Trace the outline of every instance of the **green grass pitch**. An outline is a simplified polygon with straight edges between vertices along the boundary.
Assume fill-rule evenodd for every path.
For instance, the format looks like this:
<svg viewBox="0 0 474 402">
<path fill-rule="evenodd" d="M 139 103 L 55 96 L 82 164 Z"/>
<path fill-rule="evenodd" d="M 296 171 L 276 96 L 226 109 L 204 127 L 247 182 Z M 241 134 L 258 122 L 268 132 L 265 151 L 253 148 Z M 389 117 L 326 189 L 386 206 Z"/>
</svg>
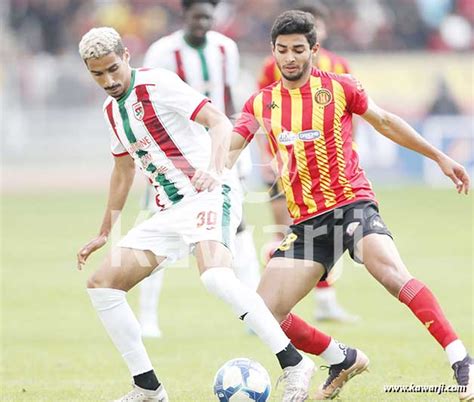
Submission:
<svg viewBox="0 0 474 402">
<path fill-rule="evenodd" d="M 87 276 L 98 264 L 104 253 L 93 254 L 84 272 L 75 271 L 75 255 L 78 248 L 95 234 L 99 226 L 105 201 L 104 193 L 53 193 L 4 196 L 2 208 L 2 356 L 2 401 L 110 401 L 129 390 L 130 381 L 126 367 L 107 336 L 90 304 L 84 285 Z M 363 349 L 371 359 L 371 371 L 355 379 L 341 394 L 342 401 L 456 401 L 456 394 L 383 394 L 383 384 L 454 384 L 452 373 L 443 352 L 409 311 L 374 281 L 364 269 L 344 259 L 344 274 L 336 285 L 340 302 L 352 312 L 362 316 L 362 321 L 353 325 L 324 324 L 320 327 L 342 341 Z M 216 369 L 228 359 L 242 356 L 256 359 L 268 369 L 274 384 L 280 373 L 276 360 L 256 337 L 248 335 L 242 325 L 224 304 L 207 295 L 200 283 L 196 269 L 171 269 L 166 273 L 160 308 L 163 339 L 147 340 L 146 345 L 158 374 L 168 391 L 171 401 L 213 401 L 212 382 Z M 469 349 L 473 351 L 473 290 L 472 255 L 473 233 L 472 197 L 459 196 L 452 190 L 435 190 L 410 187 L 379 191 L 382 216 L 393 233 L 403 258 L 413 274 L 429 285 L 438 297 L 446 313 Z M 254 224 L 256 244 L 260 248 L 266 239 L 260 227 L 271 219 L 266 204 L 251 205 L 246 211 L 249 224 Z M 131 196 L 123 221 L 123 227 L 131 227 L 138 210 L 138 195 Z M 295 310 L 306 318 L 312 320 L 313 300 L 310 294 Z M 327 373 L 318 369 L 311 388 L 316 389 Z M 137 305 L 137 291 L 133 290 L 129 297 L 133 308 Z M 271 401 L 279 400 L 280 391 L 273 390 Z M 316 358 L 318 366 L 324 363 Z"/>
</svg>

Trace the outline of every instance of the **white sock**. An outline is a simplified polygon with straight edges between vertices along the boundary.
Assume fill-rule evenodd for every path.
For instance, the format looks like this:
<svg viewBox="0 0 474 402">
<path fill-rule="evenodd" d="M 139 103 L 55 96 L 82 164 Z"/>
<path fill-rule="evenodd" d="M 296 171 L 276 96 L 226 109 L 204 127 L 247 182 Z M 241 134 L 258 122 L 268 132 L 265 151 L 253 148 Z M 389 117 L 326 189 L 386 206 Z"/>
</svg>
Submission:
<svg viewBox="0 0 474 402">
<path fill-rule="evenodd" d="M 159 300 L 163 283 L 164 271 L 163 269 L 140 282 L 140 295 L 139 299 L 140 313 L 140 322 L 143 327 L 145 325 L 159 328 L 158 321 L 158 314 Z"/>
<path fill-rule="evenodd" d="M 152 365 L 144 346 L 141 336 L 140 326 L 126 299 L 126 292 L 121 290 L 106 288 L 91 288 L 87 289 L 93 305 L 107 332 L 124 359 L 132 376 L 144 373 L 153 369 Z"/>
<path fill-rule="evenodd" d="M 275 354 L 287 347 L 290 341 L 283 332 L 278 323 L 266 306 L 262 299 L 257 293 L 241 283 L 230 268 L 222 267 L 210 268 L 201 275 L 201 279 L 207 290 L 230 305 L 239 318 L 245 321 L 248 325 L 272 351 Z"/>
<path fill-rule="evenodd" d="M 451 366 L 455 363 L 462 360 L 466 357 L 467 353 L 467 351 L 461 340 L 457 339 L 446 346 L 445 350 L 447 354 L 449 362 Z"/>
<path fill-rule="evenodd" d="M 343 344 L 331 338 L 330 344 L 328 346 L 320 355 L 329 365 L 340 364 L 346 357 L 346 351 L 347 347 Z"/>
<path fill-rule="evenodd" d="M 250 288 L 256 290 L 260 280 L 260 266 L 252 234 L 248 229 L 238 233 L 237 234 L 235 240 L 235 248 L 237 251 L 234 257 L 234 267 L 237 278 L 244 284 Z"/>
</svg>

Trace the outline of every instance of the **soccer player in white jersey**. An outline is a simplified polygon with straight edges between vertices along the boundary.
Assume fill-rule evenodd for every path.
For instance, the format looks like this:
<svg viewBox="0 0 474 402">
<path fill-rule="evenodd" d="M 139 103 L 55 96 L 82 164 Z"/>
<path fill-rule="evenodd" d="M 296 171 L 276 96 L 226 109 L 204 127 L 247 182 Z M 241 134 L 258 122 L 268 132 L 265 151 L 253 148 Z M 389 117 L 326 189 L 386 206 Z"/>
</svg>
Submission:
<svg viewBox="0 0 474 402">
<path fill-rule="evenodd" d="M 240 221 L 241 200 L 232 183 L 226 183 L 223 172 L 233 126 L 225 115 L 209 102 L 207 98 L 186 84 L 175 73 L 162 69 L 131 69 L 129 62 L 130 56 L 119 35 L 113 28 L 102 27 L 93 29 L 84 35 L 79 45 L 79 52 L 89 72 L 96 82 L 109 96 L 104 104 L 104 116 L 110 130 L 111 146 L 114 162 L 107 205 L 99 234 L 79 250 L 77 257 L 78 269 L 83 267 L 91 253 L 105 245 L 117 216 L 123 208 L 135 174 L 135 167 L 139 168 L 155 187 L 160 210 L 149 219 L 128 232 L 87 281 L 87 291 L 102 323 L 127 365 L 134 381 L 133 389 L 118 401 L 168 401 L 167 393 L 157 377 L 143 343 L 139 324 L 126 299 L 126 292 L 156 270 L 188 253 L 193 246 L 202 283 L 207 290 L 230 305 L 237 316 L 248 325 L 275 354 L 283 370 L 285 385 L 283 402 L 305 401 L 315 367 L 312 360 L 300 354 L 289 341 L 261 298 L 237 279 L 232 270 L 232 255 L 230 251 L 233 236 Z"/>
<path fill-rule="evenodd" d="M 217 32 L 211 30 L 215 8 L 219 0 L 183 0 L 184 28 L 154 42 L 146 53 L 143 64 L 146 67 L 159 67 L 173 71 L 192 87 L 209 98 L 214 105 L 229 117 L 234 113 L 234 107 L 231 88 L 238 83 L 239 63 L 239 55 L 236 43 L 231 39 Z M 159 272 L 140 283 L 140 308 L 139 319 L 144 337 L 161 337 L 158 315 L 158 302 L 162 286 L 164 271 Z M 247 229 L 243 220 L 238 228 L 235 240 L 237 250 L 246 250 L 235 255 L 234 266 L 237 277 L 245 284 L 253 289 L 257 288 L 260 277 L 260 267 L 251 231 Z M 243 180 L 251 168 L 250 154 L 247 150 L 239 159 L 234 172 Z M 155 194 L 149 185 L 145 195 L 145 207 L 152 212 L 156 212 Z"/>
</svg>

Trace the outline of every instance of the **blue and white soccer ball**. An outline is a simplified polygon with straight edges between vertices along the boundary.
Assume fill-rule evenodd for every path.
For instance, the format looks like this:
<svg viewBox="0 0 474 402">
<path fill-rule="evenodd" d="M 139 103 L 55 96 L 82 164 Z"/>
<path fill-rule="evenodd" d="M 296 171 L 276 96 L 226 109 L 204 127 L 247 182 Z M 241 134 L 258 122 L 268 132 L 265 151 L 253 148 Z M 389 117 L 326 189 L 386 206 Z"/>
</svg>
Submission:
<svg viewBox="0 0 474 402">
<path fill-rule="evenodd" d="M 240 402 L 249 401 L 264 402 L 268 400 L 271 390 L 271 383 L 268 373 L 263 366 L 256 362 L 246 358 L 238 358 L 229 361 L 222 366 L 216 374 L 214 382 L 214 393 L 220 402 Z"/>
</svg>

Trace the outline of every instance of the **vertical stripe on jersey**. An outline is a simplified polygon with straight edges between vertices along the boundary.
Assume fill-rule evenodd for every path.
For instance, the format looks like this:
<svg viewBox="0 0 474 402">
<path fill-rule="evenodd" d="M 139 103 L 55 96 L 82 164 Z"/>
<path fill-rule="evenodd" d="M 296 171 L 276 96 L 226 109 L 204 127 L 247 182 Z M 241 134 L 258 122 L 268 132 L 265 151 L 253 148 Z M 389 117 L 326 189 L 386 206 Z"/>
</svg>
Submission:
<svg viewBox="0 0 474 402">
<path fill-rule="evenodd" d="M 312 193 L 317 207 L 316 211 L 325 208 L 325 198 L 320 185 L 320 175 L 315 148 L 314 141 L 303 141 L 308 170 L 309 172 L 312 184 Z M 303 130 L 316 130 L 313 126 L 313 93 L 311 89 L 302 91 L 303 101 L 303 106 L 302 104 L 303 111 L 302 118 Z M 320 139 L 316 139 L 317 142 Z M 322 134 L 321 131 L 317 130 Z"/>
<path fill-rule="evenodd" d="M 229 195 L 231 188 L 227 185 L 222 185 L 223 205 L 222 224 L 221 222 L 222 230 L 222 235 L 223 243 L 227 246 L 229 246 L 230 240 L 230 215 L 231 201 Z"/>
<path fill-rule="evenodd" d="M 270 91 L 264 91 L 263 103 L 264 119 L 266 121 L 270 120 L 271 129 L 269 135 L 271 141 L 274 145 L 279 157 L 279 171 L 281 175 L 281 182 L 286 196 L 288 209 L 292 217 L 296 217 L 300 216 L 299 208 L 296 204 L 288 169 L 288 153 L 285 146 L 278 143 L 278 137 L 282 130 L 282 107 L 281 82 Z M 273 103 L 277 106 L 272 107 Z"/>
<path fill-rule="evenodd" d="M 179 201 L 183 196 L 179 194 L 177 189 L 173 182 L 169 181 L 163 174 L 155 174 L 157 170 L 156 166 L 151 163 L 147 166 L 146 170 L 153 174 L 156 182 L 157 182 L 162 186 L 164 190 L 171 202 L 175 203 Z M 131 128 L 127 112 L 125 108 L 124 102 L 119 102 L 119 110 L 122 118 L 124 130 L 128 140 L 131 144 L 138 142 Z M 138 149 L 135 153 L 140 158 L 146 155 L 149 152 Z M 145 104 L 143 104 L 143 105 L 145 109 Z M 135 88 L 138 90 L 139 87 Z"/>
<path fill-rule="evenodd" d="M 177 188 L 174 183 L 167 179 L 163 173 L 156 173 L 157 169 L 153 163 L 149 163 L 146 170 L 155 175 L 155 181 L 159 183 L 164 190 L 170 201 L 174 204 L 181 200 L 183 197 L 183 195 L 179 194 Z"/>
<path fill-rule="evenodd" d="M 342 128 L 342 117 L 345 112 L 346 106 L 346 100 L 344 90 L 338 81 L 331 80 L 332 86 L 332 91 L 334 95 L 334 138 L 336 146 L 337 156 L 337 162 L 339 170 L 339 184 L 343 187 L 344 195 L 348 201 L 355 198 L 355 195 L 352 189 L 352 187 L 346 176 L 346 162 L 343 149 Z"/>
<path fill-rule="evenodd" d="M 295 213 L 294 217 L 297 218 L 307 215 L 308 208 L 303 201 L 303 191 L 301 181 L 298 172 L 298 167 L 297 165 L 294 144 L 291 145 L 279 144 L 279 149 L 282 154 L 285 165 L 285 169 L 290 181 L 289 185 L 293 188 L 293 193 L 295 205 L 298 209 L 294 208 Z M 292 106 L 291 97 L 287 89 L 282 86 L 277 92 L 274 88 L 273 94 L 278 93 L 281 98 L 280 126 L 283 130 L 291 132 L 292 114 L 293 113 Z"/>
<path fill-rule="evenodd" d="M 260 126 L 265 133 L 270 146 L 270 149 L 273 156 L 277 158 L 278 170 L 280 172 L 282 171 L 283 165 L 281 157 L 278 151 L 278 145 L 275 137 L 272 133 L 271 120 L 271 107 L 269 106 L 272 102 L 272 96 L 270 92 L 266 91 L 263 93 L 259 93 L 255 98 L 253 104 L 254 115 L 256 118 Z"/>
<path fill-rule="evenodd" d="M 326 122 L 325 117 L 325 109 L 318 104 L 313 104 L 314 106 L 312 118 L 312 126 L 314 130 L 320 131 L 321 135 L 314 143 L 314 147 L 319 175 L 320 187 L 325 199 L 324 203 L 326 208 L 328 208 L 336 204 L 336 196 L 331 186 L 331 180 L 326 140 L 326 131 L 329 127 L 325 127 Z M 312 101 L 317 90 L 321 88 L 321 79 L 311 75 L 310 82 L 312 93 Z"/>
<path fill-rule="evenodd" d="M 184 70 L 181 52 L 180 50 L 175 50 L 174 52 L 176 64 L 176 73 L 182 80 L 186 82 L 186 78 Z"/>
<path fill-rule="evenodd" d="M 159 147 L 176 168 L 180 170 L 190 179 L 194 176 L 195 172 L 194 168 L 187 160 L 181 151 L 171 138 L 169 134 L 162 124 L 153 107 L 146 85 L 141 85 L 136 87 L 137 100 L 142 103 L 144 110 L 144 114 L 143 121 L 146 128 Z"/>
<path fill-rule="evenodd" d="M 198 53 L 201 65 L 202 74 L 203 80 L 204 81 L 206 85 L 205 86 L 206 89 L 204 94 L 207 98 L 208 97 L 210 96 L 209 89 L 209 72 L 208 68 L 207 61 L 204 54 L 204 48 L 202 47 L 198 47 L 200 48 L 196 48 L 196 49 Z"/>
<path fill-rule="evenodd" d="M 313 214 L 318 210 L 312 194 L 312 180 L 308 168 L 308 163 L 305 150 L 305 141 L 299 140 L 298 137 L 294 143 L 293 156 L 295 157 L 296 163 L 295 167 L 301 183 L 302 191 L 303 201 L 307 208 L 307 214 Z M 303 129 L 303 95 L 300 88 L 289 91 L 291 105 L 292 109 L 291 118 L 291 131 L 296 134 L 300 133 Z"/>
<path fill-rule="evenodd" d="M 113 101 L 110 101 L 108 105 L 106 107 L 106 111 L 109 122 L 116 137 L 119 142 L 123 147 L 123 145 L 118 135 L 115 122 L 113 115 Z M 115 156 L 123 156 L 129 153 L 127 151 L 119 154 L 112 154 Z"/>
</svg>

